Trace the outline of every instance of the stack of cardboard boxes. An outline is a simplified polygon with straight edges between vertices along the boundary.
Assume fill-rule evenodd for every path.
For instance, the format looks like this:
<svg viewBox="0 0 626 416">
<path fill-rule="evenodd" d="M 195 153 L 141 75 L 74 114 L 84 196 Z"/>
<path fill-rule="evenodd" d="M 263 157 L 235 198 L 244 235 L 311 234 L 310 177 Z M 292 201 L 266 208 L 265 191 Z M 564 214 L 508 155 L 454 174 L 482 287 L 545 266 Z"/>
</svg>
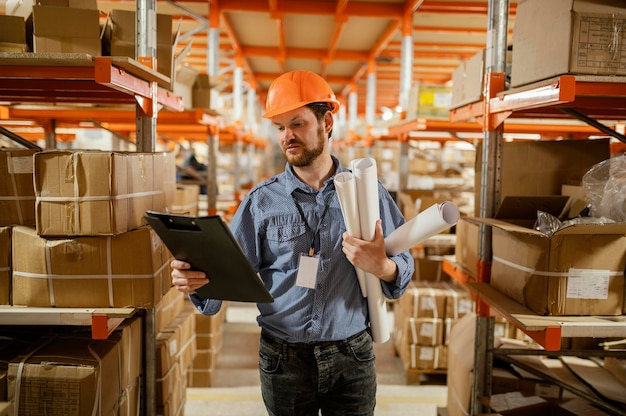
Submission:
<svg viewBox="0 0 626 416">
<path fill-rule="evenodd" d="M 187 307 L 184 295 L 172 288 L 169 273 L 170 253 L 142 218 L 146 210 L 166 211 L 176 204 L 175 166 L 173 154 L 88 151 L 44 151 L 3 149 L 0 154 L 3 181 L 0 186 L 0 226 L 0 299 L 4 305 L 31 307 L 109 308 L 114 307 L 154 308 L 157 313 L 158 377 L 157 394 L 159 415 L 183 414 L 187 371 L 196 355 L 195 326 L 195 309 Z M 40 406 L 49 406 L 44 398 L 66 396 L 67 405 L 78 409 L 97 408 L 97 414 L 109 414 L 111 408 L 129 415 L 138 415 L 139 380 L 143 358 L 141 321 L 134 318 L 104 341 L 91 340 L 91 333 L 76 335 L 79 330 L 58 329 L 42 343 L 29 343 L 0 358 L 0 401 L 11 399 L 23 415 L 37 415 L 47 413 Z M 44 366 L 37 363 L 61 351 L 55 365 Z M 70 384 L 81 390 L 80 395 L 62 389 Z M 134 340 L 127 346 L 125 331 L 130 331 Z M 120 369 L 121 373 L 109 374 L 99 367 L 106 365 L 106 371 Z M 123 365 L 116 363 L 121 357 L 132 361 Z M 48 380 L 34 388 L 35 380 Z M 34 340 L 33 333 L 25 329 L 26 333 Z M 138 368 L 126 374 L 126 369 Z"/>
<path fill-rule="evenodd" d="M 446 372 L 450 329 L 461 318 L 467 314 L 473 312 L 474 302 L 466 290 L 453 284 L 442 282 L 435 282 L 413 281 L 403 296 L 393 304 L 394 310 L 394 329 L 393 333 L 394 347 L 402 361 L 404 366 L 407 382 L 419 382 L 419 374 L 431 372 Z"/>
</svg>

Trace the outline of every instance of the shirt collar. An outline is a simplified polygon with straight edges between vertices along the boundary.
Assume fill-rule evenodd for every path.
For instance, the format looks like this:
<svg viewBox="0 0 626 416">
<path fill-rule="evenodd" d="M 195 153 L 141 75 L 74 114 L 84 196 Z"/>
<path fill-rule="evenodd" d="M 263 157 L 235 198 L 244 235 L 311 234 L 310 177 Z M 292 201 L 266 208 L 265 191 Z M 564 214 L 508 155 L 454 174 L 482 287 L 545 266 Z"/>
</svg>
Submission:
<svg viewBox="0 0 626 416">
<path fill-rule="evenodd" d="M 291 165 L 287 162 L 285 169 L 285 186 L 287 194 L 290 195 L 297 189 L 307 192 L 311 192 L 312 188 L 301 181 L 295 174 Z M 347 169 L 343 168 L 340 162 L 335 156 L 331 155 L 332 160 L 335 167 L 336 167 L 334 175 L 329 178 L 325 181 L 325 188 L 330 185 L 334 188 L 333 180 L 335 175 L 341 172 L 347 171 Z"/>
</svg>

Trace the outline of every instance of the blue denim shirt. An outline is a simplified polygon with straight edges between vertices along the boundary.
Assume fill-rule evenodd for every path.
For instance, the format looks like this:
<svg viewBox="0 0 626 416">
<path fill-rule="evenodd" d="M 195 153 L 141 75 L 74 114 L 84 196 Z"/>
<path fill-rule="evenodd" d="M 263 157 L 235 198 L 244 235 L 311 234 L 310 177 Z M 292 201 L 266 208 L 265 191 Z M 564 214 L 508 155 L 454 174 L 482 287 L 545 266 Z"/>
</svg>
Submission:
<svg viewBox="0 0 626 416">
<path fill-rule="evenodd" d="M 231 223 L 231 230 L 253 267 L 260 275 L 267 288 L 275 299 L 273 303 L 258 303 L 260 314 L 257 319 L 260 326 L 275 336 L 290 342 L 313 342 L 345 339 L 367 328 L 369 324 L 367 300 L 362 297 L 354 266 L 346 258 L 342 251 L 342 233 L 346 230 L 332 177 L 328 179 L 320 191 L 315 190 L 302 182 L 294 175 L 292 167 L 287 165 L 285 171 L 255 186 L 241 203 Z M 301 207 L 311 230 L 319 229 L 315 244 L 315 254 L 319 255 L 320 261 L 315 289 L 295 286 L 300 254 L 309 252 L 312 236 L 298 210 L 294 198 Z M 405 292 L 414 270 L 413 260 L 408 251 L 392 257 L 398 268 L 398 276 L 394 283 L 381 282 L 383 293 L 387 298 L 396 299 Z M 385 237 L 406 221 L 386 189 L 379 183 L 380 216 L 382 220 L 383 232 Z M 219 300 L 203 300 L 192 294 L 191 299 L 201 313 L 210 315 L 216 313 L 222 304 Z M 324 211 L 327 199 L 331 201 L 320 225 L 318 220 Z M 333 157 L 337 173 L 344 171 L 337 159 Z"/>
</svg>

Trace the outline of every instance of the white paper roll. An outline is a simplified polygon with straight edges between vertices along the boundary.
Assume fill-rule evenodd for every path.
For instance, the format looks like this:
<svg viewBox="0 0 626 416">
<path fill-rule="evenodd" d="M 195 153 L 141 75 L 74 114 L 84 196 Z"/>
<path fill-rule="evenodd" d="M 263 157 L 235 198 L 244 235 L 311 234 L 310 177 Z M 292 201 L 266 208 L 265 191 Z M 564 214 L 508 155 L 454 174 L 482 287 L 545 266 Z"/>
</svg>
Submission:
<svg viewBox="0 0 626 416">
<path fill-rule="evenodd" d="M 349 172 L 343 172 L 335 175 L 334 182 L 347 232 L 350 235 L 361 239 L 361 229 L 359 215 L 359 208 L 356 193 L 356 182 L 353 174 Z M 365 280 L 365 272 L 357 267 L 356 272 L 363 297 L 367 297 L 367 290 Z"/>
<path fill-rule="evenodd" d="M 377 169 L 376 162 L 374 158 L 364 158 L 353 161 L 352 166 L 355 179 L 362 239 L 370 241 L 374 238 L 376 221 L 380 218 Z M 382 292 L 380 279 L 369 273 L 365 273 L 368 308 L 373 341 L 379 343 L 387 342 L 390 337 L 385 297 Z"/>
<path fill-rule="evenodd" d="M 460 214 L 457 206 L 450 202 L 444 202 L 440 204 L 435 204 L 423 211 L 413 218 L 395 230 L 385 238 L 385 246 L 387 254 L 391 256 L 396 255 L 404 251 L 449 228 L 458 222 Z"/>
</svg>

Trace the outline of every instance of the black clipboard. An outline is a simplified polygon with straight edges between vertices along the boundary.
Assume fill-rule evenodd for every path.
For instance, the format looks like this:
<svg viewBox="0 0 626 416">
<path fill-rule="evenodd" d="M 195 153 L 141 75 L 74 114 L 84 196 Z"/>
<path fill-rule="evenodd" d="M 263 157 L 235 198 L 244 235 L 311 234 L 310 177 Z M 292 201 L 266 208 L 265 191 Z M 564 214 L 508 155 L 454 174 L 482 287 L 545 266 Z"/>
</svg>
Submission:
<svg viewBox="0 0 626 416">
<path fill-rule="evenodd" d="M 227 225 L 220 216 L 193 217 L 185 215 L 146 211 L 146 219 L 148 223 L 157 234 L 176 259 L 182 260 L 191 264 L 193 269 L 205 272 L 210 281 L 208 284 L 196 290 L 197 295 L 205 299 L 216 299 L 247 302 L 257 302 L 266 303 L 273 302 L 273 298 L 258 275 L 251 266 Z"/>
</svg>

